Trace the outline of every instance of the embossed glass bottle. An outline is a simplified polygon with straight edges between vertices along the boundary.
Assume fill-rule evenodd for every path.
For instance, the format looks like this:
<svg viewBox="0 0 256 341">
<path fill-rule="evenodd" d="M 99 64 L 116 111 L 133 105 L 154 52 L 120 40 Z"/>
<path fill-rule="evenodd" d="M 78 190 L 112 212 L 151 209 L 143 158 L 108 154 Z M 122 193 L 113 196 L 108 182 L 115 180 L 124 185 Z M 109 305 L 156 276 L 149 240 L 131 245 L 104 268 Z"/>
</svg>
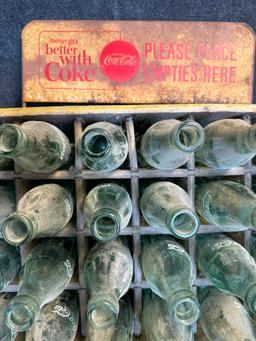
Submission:
<svg viewBox="0 0 256 341">
<path fill-rule="evenodd" d="M 120 127 L 111 123 L 105 122 L 98 122 L 88 126 L 83 132 L 80 138 L 78 145 L 78 150 L 80 154 L 82 160 L 86 166 L 90 169 L 98 171 L 111 171 L 121 166 L 125 160 L 127 156 L 128 152 L 128 143 L 125 135 Z"/>
<path fill-rule="evenodd" d="M 87 317 L 90 324 L 97 329 L 104 329 L 113 327 L 117 319 L 119 311 L 119 305 L 118 301 L 128 290 L 132 279 L 133 271 L 133 261 L 129 249 L 123 245 L 121 241 L 118 238 L 117 240 L 106 242 L 108 243 L 97 242 L 91 250 L 90 250 L 85 262 L 84 269 L 85 283 L 91 295 L 87 308 Z"/>
<path fill-rule="evenodd" d="M 232 181 L 224 180 L 219 181 L 213 181 L 199 185 L 196 189 L 195 203 L 197 212 L 208 222 L 217 226 L 221 229 L 227 230 L 231 229 L 232 230 L 236 229 L 240 230 L 246 228 L 256 228 L 256 194 L 241 184 Z"/>
<path fill-rule="evenodd" d="M 255 341 L 256 339 L 253 333 L 253 329 L 248 312 L 236 297 L 228 295 L 213 287 L 209 287 L 199 290 L 199 298 L 201 306 L 200 323 L 204 332 L 209 340 L 228 341 L 226 340 L 239 341 L 243 340 L 250 341 Z"/>
<path fill-rule="evenodd" d="M 233 294 L 244 300 L 246 305 L 252 312 L 256 313 L 256 264 L 253 258 L 245 248 L 230 238 L 222 234 L 209 234 L 205 235 L 197 235 L 198 258 L 197 258 L 199 267 L 205 276 L 218 288 Z"/>
<path fill-rule="evenodd" d="M 187 193 L 180 187 L 170 182 L 164 181 L 160 181 L 152 184 L 144 190 L 140 203 L 141 210 L 144 218 L 150 226 L 162 228 L 169 230 L 174 235 L 178 238 L 188 238 L 195 234 L 199 227 L 199 220 L 192 207 L 192 202 Z"/>
<path fill-rule="evenodd" d="M 93 188 L 86 197 L 84 203 L 84 214 L 86 218 L 87 225 L 90 229 L 94 237 L 99 240 L 106 241 L 114 239 L 117 237 L 121 230 L 127 226 L 131 217 L 132 211 L 132 205 L 130 197 L 127 191 L 122 187 L 113 183 L 101 184 Z"/>
<path fill-rule="evenodd" d="M 15 163 L 23 169 L 27 171 L 45 173 L 53 172 L 67 163 L 70 157 L 71 149 L 68 139 L 63 132 L 53 125 L 46 122 L 38 121 L 27 121 L 21 125 L 11 124 L 4 124 L 0 125 L 0 157 L 2 156 L 14 159 Z"/>
<path fill-rule="evenodd" d="M 46 304 L 58 297 L 64 290 L 68 284 L 73 274 L 75 258 L 75 246 L 74 241 L 68 238 L 52 238 L 43 241 L 32 250 L 26 259 L 22 269 L 20 287 L 17 296 L 12 299 L 7 308 L 5 316 L 6 323 L 9 328 L 17 332 L 28 330 L 39 317 L 40 309 Z"/>
<path fill-rule="evenodd" d="M 194 277 L 190 257 L 182 246 L 167 236 L 156 236 L 145 238 L 144 241 L 142 256 L 142 267 L 146 279 L 154 293 L 165 299 L 170 317 L 175 320 L 175 321 L 184 325 L 190 325 L 198 319 L 200 309 L 196 298 L 192 291 L 192 284 Z"/>
<path fill-rule="evenodd" d="M 26 333 L 26 341 L 58 341 L 56 340 L 65 341 L 74 341 L 76 336 L 79 318 L 79 312 L 78 297 L 76 293 L 69 291 L 64 291 L 57 299 L 46 305 L 42 308 L 38 319 L 32 328 L 29 329 Z"/>
<path fill-rule="evenodd" d="M 133 332 L 134 318 L 132 308 L 130 302 L 124 301 L 122 298 L 120 301 L 120 309 L 118 317 L 116 324 L 112 327 L 105 329 L 96 329 L 89 325 L 88 334 L 88 341 L 133 341 Z"/>
<path fill-rule="evenodd" d="M 16 203 L 15 190 L 13 184 L 3 185 L 0 184 L 0 225 L 1 225 L 4 219 L 8 216 L 15 211 L 16 207 Z M 1 236 L 1 232 L 0 234 Z"/>
<path fill-rule="evenodd" d="M 169 170 L 177 168 L 185 164 L 188 160 L 189 154 L 201 148 L 204 142 L 204 130 L 199 124 L 193 121 L 186 121 L 182 122 L 174 119 L 163 120 L 156 123 L 150 127 L 142 137 L 140 151 L 146 163 L 152 167 L 163 170 Z"/>
<path fill-rule="evenodd" d="M 15 245 L 20 245 L 27 241 L 37 237 L 51 236 L 61 231 L 71 218 L 73 213 L 73 200 L 68 190 L 61 186 L 56 184 L 47 184 L 35 187 L 24 195 L 18 203 L 17 211 L 7 217 L 3 222 L 1 229 L 3 237 L 8 243 Z"/>
<path fill-rule="evenodd" d="M 10 300 L 8 296 L 5 294 L 0 294 L 0 340 L 3 341 L 13 341 L 15 338 L 17 334 L 16 332 L 9 329 L 6 324 L 4 318 L 5 311 Z"/>
<path fill-rule="evenodd" d="M 19 249 L 6 243 L 4 240 L 0 239 L 0 292 L 2 292 L 13 280 L 19 271 L 20 267 L 20 254 Z"/>
<path fill-rule="evenodd" d="M 148 341 L 185 341 L 183 340 L 189 341 L 193 340 L 192 328 L 177 322 L 170 317 L 166 303 L 163 299 L 156 295 L 147 291 L 143 295 L 144 302 L 143 307 L 143 322 L 146 336 Z"/>
<path fill-rule="evenodd" d="M 205 127 L 205 143 L 201 149 L 196 154 L 196 160 L 207 167 L 225 169 L 232 167 L 244 166 L 246 163 L 256 155 L 256 124 L 251 125 L 240 119 L 223 119 L 211 123 Z"/>
</svg>

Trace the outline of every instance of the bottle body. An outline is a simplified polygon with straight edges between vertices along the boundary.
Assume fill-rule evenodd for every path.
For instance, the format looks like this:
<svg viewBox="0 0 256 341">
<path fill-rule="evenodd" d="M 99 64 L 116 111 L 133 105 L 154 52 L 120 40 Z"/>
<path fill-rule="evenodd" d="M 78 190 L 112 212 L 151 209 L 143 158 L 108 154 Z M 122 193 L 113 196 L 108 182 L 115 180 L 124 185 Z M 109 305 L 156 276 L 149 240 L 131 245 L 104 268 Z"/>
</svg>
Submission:
<svg viewBox="0 0 256 341">
<path fill-rule="evenodd" d="M 182 324 L 177 322 L 171 318 L 168 311 L 166 302 L 161 298 L 154 294 L 150 295 L 150 293 L 144 293 L 143 318 L 143 322 L 146 336 L 148 341 L 185 341 L 183 340 L 189 341 L 193 340 L 192 328 L 189 326 L 185 326 Z"/>
<path fill-rule="evenodd" d="M 119 300 L 128 290 L 132 279 L 133 271 L 133 261 L 129 249 L 123 245 L 121 241 L 118 239 L 104 243 L 97 242 L 87 256 L 84 266 L 85 283 L 91 295 L 87 308 L 87 317 L 90 324 L 97 329 L 104 329 L 113 327 L 116 322 L 119 310 Z"/>
<path fill-rule="evenodd" d="M 16 332 L 9 329 L 5 323 L 4 317 L 5 311 L 7 307 L 10 300 L 8 296 L 5 294 L 0 294 L 0 340 L 3 341 L 13 341 L 15 338 L 17 334 Z"/>
<path fill-rule="evenodd" d="M 233 230 L 236 228 L 239 230 L 247 228 L 256 228 L 256 194 L 241 184 L 232 181 L 222 180 L 207 183 L 200 185 L 196 188 L 196 194 L 195 199 L 196 209 L 199 214 L 210 223 L 215 225 L 224 230 Z"/>
<path fill-rule="evenodd" d="M 81 158 L 84 164 L 90 169 L 97 171 L 111 171 L 121 166 L 125 160 L 127 156 L 128 152 L 128 143 L 125 135 L 120 127 L 111 123 L 107 122 L 98 122 L 88 126 L 83 132 L 78 144 L 78 150 Z"/>
<path fill-rule="evenodd" d="M 47 184 L 38 186 L 27 192 L 18 202 L 17 211 L 15 212 L 5 219 L 2 225 L 2 235 L 7 242 L 14 245 L 21 245 L 26 241 L 34 239 L 36 237 L 42 237 L 51 236 L 61 231 L 70 220 L 72 216 L 74 205 L 72 197 L 68 190 L 61 186 L 56 184 Z"/>
<path fill-rule="evenodd" d="M 251 126 L 243 120 L 239 119 L 223 119 L 211 123 L 205 127 L 205 143 L 200 150 L 196 151 L 196 160 L 200 163 L 208 167 L 213 168 L 225 169 L 233 167 L 243 166 L 256 155 L 256 146 L 255 125 Z"/>
<path fill-rule="evenodd" d="M 194 277 L 191 261 L 187 253 L 183 247 L 169 237 L 160 236 L 145 239 L 144 242 L 142 256 L 142 266 L 145 277 L 152 291 L 166 300 L 170 317 L 175 320 L 175 321 L 184 325 L 191 325 L 199 318 L 199 306 L 196 298 L 192 291 L 192 284 Z"/>
<path fill-rule="evenodd" d="M 62 293 L 68 284 L 72 276 L 74 268 L 74 241 L 67 238 L 63 239 L 59 238 L 53 238 L 44 241 L 37 245 L 30 253 L 26 259 L 22 269 L 20 284 L 19 290 L 17 296 L 12 299 L 6 312 L 5 319 L 9 328 L 18 331 L 25 331 L 31 327 L 38 318 L 41 308 L 46 304 L 53 300 Z"/>
<path fill-rule="evenodd" d="M 2 292 L 12 281 L 17 274 L 20 268 L 20 254 L 18 248 L 17 248 L 6 243 L 4 240 L 0 239 L 0 292 Z"/>
<path fill-rule="evenodd" d="M 65 341 L 74 341 L 76 336 L 79 318 L 79 310 L 78 299 L 77 294 L 72 292 L 64 291 L 57 299 L 46 305 L 41 309 L 40 315 L 33 327 L 29 329 L 26 333 L 26 341 L 32 341 L 36 340 L 45 341 L 54 341 L 58 340 Z"/>
<path fill-rule="evenodd" d="M 147 164 L 154 168 L 165 170 L 169 170 L 177 168 L 183 165 L 187 162 L 190 153 L 194 152 L 200 148 L 204 142 L 204 132 L 202 127 L 197 123 L 193 121 L 187 121 L 181 122 L 174 119 L 160 121 L 151 126 L 142 137 L 141 142 L 140 152 Z"/>
<path fill-rule="evenodd" d="M 68 139 L 60 129 L 46 122 L 38 121 L 27 121 L 20 126 L 13 124 L 4 124 L 0 126 L 0 156 L 2 156 L 14 159 L 15 163 L 24 170 L 33 172 L 50 173 L 65 165 L 69 160 L 71 152 L 71 148 Z"/>
<path fill-rule="evenodd" d="M 15 211 L 16 207 L 16 203 L 15 192 L 14 186 L 10 184 L 9 186 L 9 184 L 7 185 L 0 186 L 0 225 L 1 225 L 5 218 Z"/>
<path fill-rule="evenodd" d="M 198 264 L 200 269 L 207 278 L 218 288 L 233 294 L 244 300 L 249 310 L 255 313 L 256 311 L 256 265 L 254 260 L 250 255 L 245 248 L 233 240 L 226 236 L 221 234 L 197 235 L 198 259 Z"/>
<path fill-rule="evenodd" d="M 160 181 L 152 184 L 145 189 L 141 198 L 140 204 L 142 213 L 144 218 L 150 226 L 167 229 L 174 235 L 179 238 L 188 238 L 195 234 L 199 227 L 199 220 L 192 207 L 192 201 L 184 190 L 180 187 L 170 182 L 164 181 Z"/>
<path fill-rule="evenodd" d="M 253 329 L 248 312 L 247 311 L 237 298 L 226 294 L 213 287 L 209 287 L 201 289 L 199 297 L 200 297 L 201 308 L 200 321 L 202 328 L 209 340 L 227 341 L 226 340 L 238 341 L 242 340 L 255 341 L 255 337 L 253 333 Z"/>
<path fill-rule="evenodd" d="M 86 218 L 88 229 L 89 227 L 94 237 L 99 240 L 106 241 L 116 239 L 121 230 L 127 226 L 130 220 L 132 212 L 132 205 L 130 197 L 127 191 L 122 187 L 112 183 L 108 184 L 102 184 L 95 187 L 89 192 L 85 199 L 83 209 L 84 207 L 84 214 Z"/>
</svg>

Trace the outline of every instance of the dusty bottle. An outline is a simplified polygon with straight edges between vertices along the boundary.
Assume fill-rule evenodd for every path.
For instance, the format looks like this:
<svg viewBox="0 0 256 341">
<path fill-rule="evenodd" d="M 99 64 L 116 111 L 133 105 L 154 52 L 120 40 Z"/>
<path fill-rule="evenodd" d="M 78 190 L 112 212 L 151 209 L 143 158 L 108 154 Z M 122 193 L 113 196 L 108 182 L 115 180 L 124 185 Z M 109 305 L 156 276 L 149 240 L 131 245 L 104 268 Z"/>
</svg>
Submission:
<svg viewBox="0 0 256 341">
<path fill-rule="evenodd" d="M 152 184 L 144 190 L 140 203 L 142 213 L 144 218 L 150 226 L 162 228 L 169 230 L 174 235 L 178 238 L 189 238 L 197 232 L 200 223 L 198 218 L 192 207 L 192 202 L 187 193 L 180 187 L 170 182 L 164 181 L 160 181 Z"/>
<path fill-rule="evenodd" d="M 14 159 L 15 163 L 23 169 L 27 171 L 45 173 L 50 173 L 65 165 L 68 161 L 71 153 L 71 149 L 68 138 L 64 134 L 63 132 L 53 125 L 46 122 L 38 121 L 27 121 L 21 125 L 11 124 L 2 124 L 0 127 L 0 157 L 2 156 Z"/>
<path fill-rule="evenodd" d="M 256 124 L 251 125 L 240 119 L 223 119 L 211 123 L 205 127 L 205 143 L 201 149 L 196 154 L 196 160 L 200 163 L 208 167 L 213 168 L 226 169 L 226 168 L 242 166 L 246 164 L 251 159 L 256 155 Z"/>
<path fill-rule="evenodd" d="M 200 290 L 199 298 L 201 306 L 200 322 L 203 330 L 209 340 L 228 341 L 226 340 L 239 341 L 243 340 L 250 341 L 255 341 L 256 339 L 253 333 L 253 329 L 248 312 L 236 297 L 228 295 L 213 287 L 208 287 Z"/>
<path fill-rule="evenodd" d="M 17 211 L 10 215 L 3 221 L 1 229 L 2 235 L 6 242 L 15 245 L 20 245 L 27 241 L 37 237 L 51 236 L 61 231 L 71 218 L 73 213 L 73 200 L 68 190 L 61 186 L 56 184 L 47 184 L 38 186 L 27 192 L 18 202 Z"/>
<path fill-rule="evenodd" d="M 150 127 L 142 137 L 140 151 L 146 163 L 152 167 L 163 170 L 169 170 L 177 168 L 185 164 L 188 160 L 189 154 L 201 148 L 204 142 L 204 132 L 202 127 L 197 123 L 193 121 L 187 121 L 181 122 L 174 119 L 163 120 L 156 123 Z"/>
<path fill-rule="evenodd" d="M 6 243 L 4 240 L 0 239 L 0 292 L 2 292 L 13 280 L 19 271 L 20 267 L 20 254 L 19 249 Z"/>
<path fill-rule="evenodd" d="M 116 324 L 112 327 L 105 329 L 96 329 L 89 325 L 88 334 L 88 341 L 133 341 L 133 332 L 134 318 L 132 308 L 130 302 L 124 301 L 122 298 L 120 301 L 120 309 L 118 317 Z"/>
<path fill-rule="evenodd" d="M 9 185 L 0 185 L 0 225 L 1 225 L 4 219 L 8 216 L 15 211 L 16 207 L 16 203 L 15 192 L 14 186 L 11 184 L 7 184 Z"/>
<path fill-rule="evenodd" d="M 196 298 L 192 291 L 192 284 L 194 277 L 191 261 L 189 256 L 183 247 L 169 237 L 165 236 L 155 236 L 144 239 L 144 243 L 142 255 L 142 266 L 145 277 L 152 291 L 161 297 L 165 299 L 170 318 L 174 319 L 175 321 L 184 325 L 190 325 L 198 319 L 199 315 L 199 306 Z"/>
<path fill-rule="evenodd" d="M 218 288 L 224 290 L 237 296 L 244 300 L 246 305 L 252 312 L 256 313 L 256 265 L 253 258 L 244 247 L 228 237 L 222 234 L 210 234 L 206 235 L 197 235 L 198 259 L 198 264 L 200 269 L 207 278 Z"/>
<path fill-rule="evenodd" d="M 92 327 L 99 329 L 104 329 L 113 327 L 117 319 L 119 311 L 119 300 L 128 290 L 132 279 L 133 271 L 133 261 L 129 249 L 123 245 L 121 241 L 119 239 L 105 243 L 97 242 L 90 251 L 86 259 L 84 267 L 85 284 L 89 290 L 91 296 L 87 308 L 87 318 Z"/>
<path fill-rule="evenodd" d="M 111 123 L 105 122 L 98 122 L 88 126 L 83 132 L 80 138 L 78 145 L 78 150 L 80 154 L 82 160 L 86 166 L 90 169 L 98 171 L 111 171 L 121 166 L 125 160 L 127 156 L 128 152 L 128 143 L 125 135 L 120 127 Z"/>
<path fill-rule="evenodd" d="M 86 197 L 84 203 L 84 214 L 86 218 L 87 225 L 95 238 L 102 241 L 106 241 L 114 239 L 119 235 L 120 231 L 128 225 L 132 212 L 132 205 L 130 197 L 127 191 L 122 187 L 113 183 L 101 184 L 93 188 Z"/>
<path fill-rule="evenodd" d="M 13 341 L 15 338 L 17 334 L 16 332 L 9 329 L 6 324 L 4 318 L 5 311 L 10 300 L 8 296 L 5 294 L 0 294 L 0 340 L 3 341 Z"/>
<path fill-rule="evenodd" d="M 76 336 L 79 318 L 79 312 L 78 297 L 76 293 L 69 291 L 64 291 L 57 299 L 46 305 L 42 308 L 38 319 L 32 328 L 29 329 L 26 333 L 26 341 L 55 341 L 59 340 L 64 341 L 74 341 Z"/>
<path fill-rule="evenodd" d="M 239 230 L 247 228 L 256 228 L 256 194 L 241 184 L 232 181 L 224 180 L 219 181 L 214 181 L 202 184 L 197 186 L 195 200 L 196 209 L 199 214 L 211 224 L 213 224 L 224 230 L 233 230 L 237 229 Z"/>
<path fill-rule="evenodd" d="M 40 309 L 46 304 L 58 297 L 64 290 L 68 284 L 73 274 L 75 257 L 75 245 L 73 240 L 66 238 L 53 238 L 44 241 L 37 245 L 30 253 L 26 259 L 22 269 L 21 276 L 20 287 L 17 296 L 12 299 L 6 311 L 5 318 L 7 326 L 11 329 L 18 332 L 28 330 L 39 317 Z"/>
<path fill-rule="evenodd" d="M 192 332 L 192 328 L 189 326 L 185 326 L 182 324 L 177 322 L 170 317 L 166 303 L 163 299 L 156 295 L 148 292 L 144 292 L 143 317 L 143 322 L 146 336 L 148 341 L 185 341 L 193 341 Z"/>
</svg>

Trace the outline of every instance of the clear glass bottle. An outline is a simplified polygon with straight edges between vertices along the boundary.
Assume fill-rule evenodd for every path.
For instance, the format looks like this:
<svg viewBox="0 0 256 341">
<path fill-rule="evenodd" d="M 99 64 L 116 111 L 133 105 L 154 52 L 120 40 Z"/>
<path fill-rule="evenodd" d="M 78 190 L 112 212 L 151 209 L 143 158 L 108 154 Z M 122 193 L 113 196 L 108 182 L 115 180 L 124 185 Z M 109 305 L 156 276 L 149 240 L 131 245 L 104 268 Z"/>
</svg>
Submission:
<svg viewBox="0 0 256 341">
<path fill-rule="evenodd" d="M 76 292 L 64 291 L 57 299 L 46 305 L 42 308 L 38 319 L 32 328 L 27 331 L 25 341 L 59 341 L 74 341 L 76 336 L 79 319 L 79 311 L 78 296 Z"/>
<path fill-rule="evenodd" d="M 256 124 L 251 125 L 240 119 L 223 119 L 211 123 L 205 127 L 205 143 L 201 149 L 196 152 L 196 160 L 200 163 L 208 167 L 213 168 L 225 169 L 233 167 L 243 166 L 256 155 Z"/>
<path fill-rule="evenodd" d="M 9 329 L 6 324 L 4 318 L 5 311 L 10 300 L 10 298 L 5 294 L 0 294 L 0 340 L 3 341 L 13 341 L 15 338 L 17 334 L 16 332 Z"/>
<path fill-rule="evenodd" d="M 197 257 L 199 268 L 203 273 L 216 287 L 243 299 L 249 310 L 256 313 L 256 264 L 253 258 L 244 247 L 225 235 L 217 233 L 217 234 L 198 235 L 197 239 L 198 257 Z"/>
<path fill-rule="evenodd" d="M 193 341 L 193 335 L 191 326 L 186 326 L 180 323 L 178 323 L 170 317 L 166 303 L 163 299 L 156 295 L 148 291 L 144 291 L 143 300 L 144 301 L 143 308 L 143 323 L 145 331 L 146 336 L 148 341 Z"/>
<path fill-rule="evenodd" d="M 13 185 L 14 184 L 2 185 L 0 183 L 0 224 L 1 226 L 5 218 L 15 211 L 16 207 L 16 204 L 15 189 Z M 0 235 L 1 237 L 1 232 Z"/>
<path fill-rule="evenodd" d="M 50 173 L 65 165 L 69 160 L 71 152 L 71 148 L 68 139 L 63 132 L 53 125 L 42 121 L 27 121 L 21 125 L 11 124 L 4 124 L 0 125 L 0 157 L 2 156 L 14 159 L 15 163 L 24 170 L 32 172 Z"/>
<path fill-rule="evenodd" d="M 141 198 L 140 203 L 141 210 L 144 218 L 150 226 L 157 227 L 169 230 L 174 235 L 178 238 L 188 238 L 195 234 L 199 227 L 200 223 L 198 218 L 192 207 L 192 202 L 187 193 L 180 187 L 168 181 L 160 181 L 152 184 L 145 189 Z"/>
<path fill-rule="evenodd" d="M 184 248 L 179 244 L 167 236 L 155 236 L 144 239 L 142 257 L 142 266 L 145 277 L 152 291 L 161 297 L 165 299 L 170 317 L 175 320 L 175 321 L 184 325 L 191 325 L 198 319 L 200 310 L 197 299 L 192 291 L 192 284 L 194 277 L 191 260 Z"/>
<path fill-rule="evenodd" d="M 247 228 L 256 228 L 256 194 L 241 184 L 232 181 L 224 180 L 219 181 L 213 181 L 199 185 L 196 188 L 195 203 L 197 212 L 207 221 L 211 224 L 218 226 L 220 229 L 229 230 L 233 230 L 237 229 L 239 230 Z"/>
<path fill-rule="evenodd" d="M 98 240 L 105 241 L 111 240 L 117 238 L 121 230 L 127 226 L 130 220 L 132 212 L 132 203 L 128 192 L 122 187 L 113 183 L 109 183 L 107 184 L 101 184 L 93 188 L 88 194 L 85 199 L 83 207 L 87 225 L 91 231 L 93 236 Z"/>
<path fill-rule="evenodd" d="M 2 224 L 1 231 L 4 239 L 9 243 L 13 245 L 20 245 L 37 237 L 43 237 L 55 235 L 62 230 L 72 217 L 74 204 L 72 197 L 68 190 L 61 186 L 56 184 L 47 184 L 38 186 L 27 192 L 18 202 L 17 211 L 7 217 Z"/>
<path fill-rule="evenodd" d="M 120 309 L 118 317 L 116 324 L 112 327 L 105 329 L 96 329 L 89 325 L 88 332 L 88 341 L 132 341 L 133 337 L 134 317 L 132 308 L 130 302 L 127 300 L 120 299 Z"/>
<path fill-rule="evenodd" d="M 120 127 L 111 123 L 107 122 L 98 122 L 88 126 L 83 132 L 80 138 L 78 145 L 78 150 L 80 154 L 82 160 L 86 166 L 90 169 L 97 171 L 111 171 L 116 169 L 122 165 L 126 158 L 128 153 L 128 143 L 125 135 Z"/>
<path fill-rule="evenodd" d="M 198 150 L 204 144 L 204 130 L 198 123 L 188 120 L 183 122 L 173 119 L 168 120 L 163 120 L 156 123 L 151 126 L 142 137 L 140 151 L 146 163 L 151 167 L 163 170 L 169 170 L 177 168 L 185 164 L 188 160 L 189 154 Z"/>
<path fill-rule="evenodd" d="M 46 239 L 37 245 L 30 253 L 26 259 L 22 269 L 19 290 L 17 296 L 12 299 L 6 311 L 5 318 L 7 326 L 13 330 L 19 332 L 28 330 L 34 323 L 38 319 L 41 308 L 46 304 L 58 297 L 64 290 L 67 286 L 73 274 L 75 259 L 75 246 L 74 241 L 68 238 L 53 238 L 51 239 Z"/>
<path fill-rule="evenodd" d="M 6 243 L 4 240 L 0 239 L 0 292 L 1 292 L 6 289 L 9 284 L 13 281 L 14 277 L 18 274 L 20 267 L 20 254 L 19 249 Z"/>
<path fill-rule="evenodd" d="M 92 326 L 97 329 L 104 329 L 113 327 L 117 320 L 119 309 L 119 300 L 128 290 L 132 279 L 133 271 L 133 261 L 129 249 L 123 245 L 121 241 L 118 238 L 117 240 L 106 242 L 108 243 L 97 242 L 89 252 L 84 265 L 85 284 L 89 290 L 91 296 L 87 308 L 87 319 Z"/>
<path fill-rule="evenodd" d="M 253 332 L 253 329 L 248 312 L 238 299 L 233 296 L 225 294 L 225 293 L 213 287 L 208 287 L 200 289 L 199 293 L 200 307 L 201 305 L 200 323 L 204 332 L 209 340 L 228 341 L 226 340 L 239 341 L 245 340 L 248 341 L 255 341 L 256 339 Z"/>
</svg>

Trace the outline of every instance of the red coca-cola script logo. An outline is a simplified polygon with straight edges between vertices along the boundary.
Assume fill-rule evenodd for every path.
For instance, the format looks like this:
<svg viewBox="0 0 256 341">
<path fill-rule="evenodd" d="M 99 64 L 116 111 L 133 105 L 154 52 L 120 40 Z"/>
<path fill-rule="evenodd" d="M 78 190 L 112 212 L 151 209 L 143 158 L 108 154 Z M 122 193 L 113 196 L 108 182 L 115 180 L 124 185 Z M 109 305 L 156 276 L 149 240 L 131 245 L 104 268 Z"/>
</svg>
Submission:
<svg viewBox="0 0 256 341">
<path fill-rule="evenodd" d="M 140 56 L 138 51 L 133 44 L 127 41 L 122 40 L 118 40 L 110 43 L 104 47 L 101 53 L 100 58 L 100 65 L 103 73 L 111 80 L 117 82 L 124 82 L 128 81 L 134 77 L 138 70 L 140 65 Z"/>
</svg>

